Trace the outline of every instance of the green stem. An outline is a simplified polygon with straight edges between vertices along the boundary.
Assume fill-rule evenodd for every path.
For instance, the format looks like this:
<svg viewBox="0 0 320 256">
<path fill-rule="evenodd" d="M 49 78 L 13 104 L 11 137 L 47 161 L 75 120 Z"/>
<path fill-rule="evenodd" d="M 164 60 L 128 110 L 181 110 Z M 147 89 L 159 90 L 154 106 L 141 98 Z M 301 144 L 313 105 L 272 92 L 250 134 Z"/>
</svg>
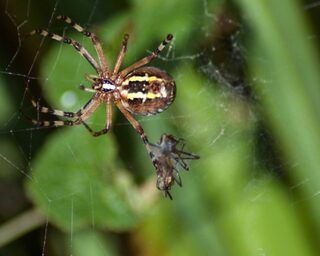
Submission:
<svg viewBox="0 0 320 256">
<path fill-rule="evenodd" d="M 46 222 L 46 216 L 42 214 L 39 210 L 35 209 L 31 209 L 21 214 L 5 223 L 0 226 L 0 248 L 13 241 L 30 231 L 42 225 Z"/>
</svg>

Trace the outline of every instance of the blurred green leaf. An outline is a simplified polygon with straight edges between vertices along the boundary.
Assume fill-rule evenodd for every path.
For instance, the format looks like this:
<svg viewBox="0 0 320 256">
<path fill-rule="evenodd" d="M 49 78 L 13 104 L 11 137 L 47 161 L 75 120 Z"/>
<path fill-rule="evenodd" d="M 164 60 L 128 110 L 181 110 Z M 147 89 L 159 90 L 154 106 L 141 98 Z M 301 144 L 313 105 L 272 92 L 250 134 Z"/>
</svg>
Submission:
<svg viewBox="0 0 320 256">
<path fill-rule="evenodd" d="M 54 134 L 47 142 L 42 151 L 37 157 L 32 168 L 32 180 L 27 183 L 28 187 L 28 192 L 33 201 L 45 212 L 48 214 L 50 222 L 54 223 L 64 230 L 74 231 L 80 228 L 88 227 L 94 225 L 111 229 L 118 230 L 128 229 L 136 223 L 136 215 L 131 206 L 130 201 L 134 196 L 134 191 L 131 185 L 123 186 L 122 178 L 128 180 L 130 185 L 130 177 L 124 174 L 115 163 L 116 161 L 116 146 L 113 141 L 111 136 L 107 136 L 102 139 L 93 138 L 85 131 L 83 127 L 70 127 Z"/>
<path fill-rule="evenodd" d="M 257 255 L 261 254 L 270 255 L 290 255 L 295 256 L 306 255 L 313 255 L 309 242 L 305 235 L 303 224 L 300 219 L 295 207 L 290 204 L 289 198 L 276 182 L 266 177 L 259 179 L 258 183 L 248 188 L 242 199 L 237 202 L 237 210 L 228 212 L 224 224 L 228 230 L 235 232 L 233 243 L 239 245 L 231 248 L 233 255 Z M 239 248 L 242 249 L 240 254 Z"/>
<path fill-rule="evenodd" d="M 72 246 L 71 250 L 70 255 L 84 256 L 91 255 L 97 256 L 104 255 L 102 256 L 114 255 L 118 255 L 116 252 L 116 247 L 112 238 L 108 236 L 109 240 L 106 240 L 105 237 L 98 233 L 99 232 L 85 231 L 87 232 L 82 232 L 75 234 L 72 238 Z M 70 241 L 66 242 L 69 243 Z"/>
<path fill-rule="evenodd" d="M 253 1 L 241 0 L 240 5 L 247 14 L 255 36 L 254 44 L 257 46 L 255 54 L 263 57 L 263 61 L 258 61 L 258 57 L 251 59 L 252 70 L 259 79 L 256 84 L 256 89 L 264 104 L 264 110 L 274 134 L 278 140 L 282 150 L 288 159 L 294 164 L 294 168 L 290 168 L 290 174 L 297 184 L 307 180 L 299 186 L 299 191 L 303 194 L 303 198 L 309 198 L 306 203 L 311 211 L 312 220 L 317 227 L 315 231 L 320 235 L 320 221 L 318 217 L 320 212 L 320 198 L 313 195 L 318 193 L 320 185 L 320 174 L 319 170 L 320 162 L 319 154 L 320 150 L 320 91 L 319 56 L 310 37 L 311 33 L 304 16 L 305 12 L 298 1 L 281 1 L 271 0 Z"/>
</svg>

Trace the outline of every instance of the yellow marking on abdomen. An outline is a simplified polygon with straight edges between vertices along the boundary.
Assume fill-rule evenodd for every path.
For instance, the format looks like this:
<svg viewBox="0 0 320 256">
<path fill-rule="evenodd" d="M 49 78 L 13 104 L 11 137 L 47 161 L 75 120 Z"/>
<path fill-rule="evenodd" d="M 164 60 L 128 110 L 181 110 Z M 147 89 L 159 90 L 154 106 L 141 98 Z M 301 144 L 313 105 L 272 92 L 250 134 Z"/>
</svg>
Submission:
<svg viewBox="0 0 320 256">
<path fill-rule="evenodd" d="M 130 77 L 123 82 L 122 84 L 124 85 L 128 85 L 130 81 L 131 82 L 146 82 L 161 81 L 159 82 L 163 81 L 163 79 L 156 76 L 150 76 L 147 75 L 143 76 L 134 76 Z"/>
<path fill-rule="evenodd" d="M 156 93 L 156 94 L 151 92 L 145 93 L 139 92 L 135 92 L 137 93 L 128 93 L 127 95 L 127 99 L 131 100 L 138 99 L 143 99 L 143 103 L 146 99 L 153 99 L 161 97 L 161 94 L 160 93 Z"/>
</svg>

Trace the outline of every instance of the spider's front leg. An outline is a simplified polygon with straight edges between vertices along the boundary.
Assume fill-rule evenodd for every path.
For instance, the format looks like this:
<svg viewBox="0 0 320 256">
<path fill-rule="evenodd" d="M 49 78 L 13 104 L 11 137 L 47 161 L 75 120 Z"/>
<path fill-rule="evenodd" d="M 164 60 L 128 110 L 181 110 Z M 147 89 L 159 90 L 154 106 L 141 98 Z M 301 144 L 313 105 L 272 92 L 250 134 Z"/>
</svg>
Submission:
<svg viewBox="0 0 320 256">
<path fill-rule="evenodd" d="M 112 124 L 112 104 L 111 97 L 110 95 L 107 99 L 106 106 L 106 112 L 105 110 L 106 116 L 106 121 L 105 128 L 99 131 L 93 131 L 86 123 L 82 121 L 82 123 L 91 134 L 91 135 L 95 137 L 100 136 L 107 133 L 111 128 Z"/>
<path fill-rule="evenodd" d="M 27 37 L 36 35 L 40 35 L 44 37 L 48 37 L 54 40 L 73 46 L 80 55 L 84 57 L 95 70 L 98 74 L 101 73 L 101 69 L 97 62 L 95 60 L 91 55 L 81 44 L 74 40 L 70 38 L 63 36 L 58 35 L 54 33 L 47 31 L 43 29 L 35 29 L 25 36 Z"/>
<path fill-rule="evenodd" d="M 91 39 L 92 42 L 98 56 L 100 66 L 103 73 L 108 73 L 108 67 L 103 51 L 101 44 L 98 38 L 94 33 L 89 31 L 85 29 L 81 26 L 73 21 L 70 17 L 64 15 L 60 15 L 56 17 L 58 18 L 56 19 L 61 20 L 65 22 L 71 26 L 73 28 L 84 35 L 85 36 Z"/>
</svg>

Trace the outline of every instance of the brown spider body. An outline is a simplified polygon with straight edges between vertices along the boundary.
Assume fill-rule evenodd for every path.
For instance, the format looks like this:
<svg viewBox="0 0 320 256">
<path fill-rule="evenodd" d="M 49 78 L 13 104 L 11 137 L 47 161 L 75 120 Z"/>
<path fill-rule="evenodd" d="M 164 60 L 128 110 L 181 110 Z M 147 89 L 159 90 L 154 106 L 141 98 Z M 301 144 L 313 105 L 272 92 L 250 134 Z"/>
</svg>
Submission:
<svg viewBox="0 0 320 256">
<path fill-rule="evenodd" d="M 30 32 L 29 37 L 38 34 L 72 46 L 80 55 L 84 57 L 97 73 L 97 75 L 86 75 L 85 78 L 92 83 L 90 88 L 80 85 L 81 90 L 93 93 L 91 99 L 80 109 L 76 112 L 68 112 L 41 106 L 35 100 L 31 98 L 33 106 L 41 112 L 73 119 L 74 120 L 64 120 L 44 121 L 32 119 L 33 124 L 40 126 L 70 126 L 83 124 L 93 136 L 99 136 L 108 132 L 112 125 L 112 103 L 114 103 L 117 107 L 128 120 L 139 134 L 149 152 L 149 142 L 140 124 L 135 120 L 131 114 L 144 115 L 151 115 L 159 113 L 165 110 L 173 101 L 175 97 L 176 89 L 174 81 L 166 72 L 154 67 L 143 67 L 152 61 L 165 47 L 172 40 L 173 36 L 170 33 L 155 50 L 145 57 L 120 71 L 121 66 L 126 52 L 129 35 L 125 33 L 120 51 L 112 71 L 109 66 L 104 55 L 100 41 L 95 34 L 85 29 L 66 16 L 58 16 L 57 19 L 64 21 L 86 37 L 90 38 L 98 56 L 98 62 L 93 58 L 89 52 L 76 41 L 70 38 L 63 36 L 41 29 L 37 29 Z M 102 103 L 106 103 L 106 122 L 105 127 L 101 130 L 96 132 L 91 129 L 84 121 L 90 117 Z"/>
<path fill-rule="evenodd" d="M 122 103 L 125 108 L 130 112 L 134 114 L 141 115 L 153 115 L 161 112 L 165 110 L 174 100 L 176 92 L 175 82 L 173 80 L 167 73 L 157 68 L 153 67 L 145 67 L 136 70 L 129 74 L 124 80 L 119 88 Z"/>
</svg>

